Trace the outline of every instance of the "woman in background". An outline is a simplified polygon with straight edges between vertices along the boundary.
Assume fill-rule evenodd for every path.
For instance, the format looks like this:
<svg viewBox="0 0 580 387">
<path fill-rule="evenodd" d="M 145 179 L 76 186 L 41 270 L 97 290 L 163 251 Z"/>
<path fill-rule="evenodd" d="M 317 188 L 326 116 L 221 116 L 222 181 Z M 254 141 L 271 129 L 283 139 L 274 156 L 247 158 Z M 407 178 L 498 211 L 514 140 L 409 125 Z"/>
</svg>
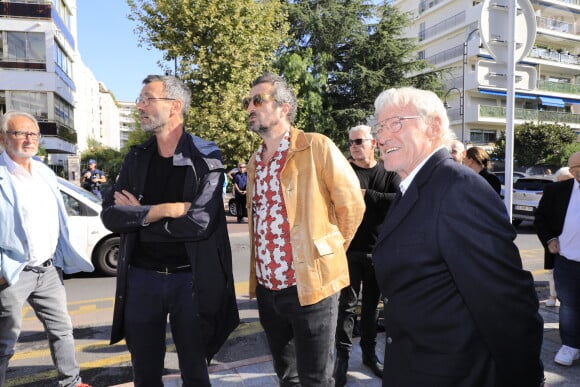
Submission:
<svg viewBox="0 0 580 387">
<path fill-rule="evenodd" d="M 498 177 L 488 171 L 491 166 L 491 160 L 489 155 L 483 148 L 477 147 L 470 147 L 466 152 L 466 156 L 463 163 L 484 178 L 500 196 L 501 190 L 501 183 Z"/>
</svg>

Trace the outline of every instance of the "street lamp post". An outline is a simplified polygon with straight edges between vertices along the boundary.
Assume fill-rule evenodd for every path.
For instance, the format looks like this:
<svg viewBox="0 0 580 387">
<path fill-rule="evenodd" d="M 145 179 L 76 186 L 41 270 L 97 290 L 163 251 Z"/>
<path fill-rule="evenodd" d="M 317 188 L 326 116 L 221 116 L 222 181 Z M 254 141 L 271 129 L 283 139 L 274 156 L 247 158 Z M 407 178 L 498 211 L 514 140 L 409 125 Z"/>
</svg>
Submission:
<svg viewBox="0 0 580 387">
<path fill-rule="evenodd" d="M 468 44 L 471 38 L 474 33 L 479 31 L 479 28 L 475 28 L 468 34 L 463 46 L 463 65 L 462 69 L 463 73 L 462 80 L 462 92 L 460 92 L 460 100 L 461 104 L 460 108 L 460 112 L 462 120 L 462 126 L 461 141 L 465 144 L 465 113 L 464 109 L 465 87 L 466 67 L 468 63 Z"/>
<path fill-rule="evenodd" d="M 464 105 L 464 92 L 458 88 L 457 87 L 453 87 L 448 90 L 444 96 L 444 107 L 448 109 L 450 108 L 449 103 L 448 105 L 447 99 L 448 95 L 453 91 L 457 91 L 459 95 L 459 112 L 461 119 L 461 140 L 463 144 L 464 142 L 464 128 L 465 124 Z"/>
</svg>

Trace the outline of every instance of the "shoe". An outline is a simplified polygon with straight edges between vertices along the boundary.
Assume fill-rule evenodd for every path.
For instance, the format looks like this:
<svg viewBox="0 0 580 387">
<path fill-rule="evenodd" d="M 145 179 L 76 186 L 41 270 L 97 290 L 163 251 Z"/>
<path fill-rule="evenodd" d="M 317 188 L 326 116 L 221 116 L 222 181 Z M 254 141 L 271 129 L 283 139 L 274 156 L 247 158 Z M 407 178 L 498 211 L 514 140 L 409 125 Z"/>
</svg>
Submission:
<svg viewBox="0 0 580 387">
<path fill-rule="evenodd" d="M 93 387 L 90 385 L 85 383 L 81 383 L 75 386 L 76 387 Z"/>
<path fill-rule="evenodd" d="M 575 348 L 564 345 L 562 345 L 560 349 L 556 355 L 554 361 L 561 365 L 567 366 L 571 366 L 574 360 L 580 359 L 580 350 Z"/>
<path fill-rule="evenodd" d="M 370 368 L 373 373 L 378 377 L 382 379 L 384 366 L 383 365 L 379 360 L 377 356 L 373 353 L 372 355 L 368 355 L 368 356 L 363 355 L 363 364 Z"/>
<path fill-rule="evenodd" d="M 556 306 L 556 298 L 554 298 L 550 297 L 550 298 L 546 300 L 545 305 L 549 307 L 553 307 Z"/>
<path fill-rule="evenodd" d="M 341 357 L 337 356 L 335 364 L 333 373 L 333 377 L 335 381 L 335 387 L 342 387 L 346 385 L 347 381 L 348 359 L 348 357 Z"/>
</svg>

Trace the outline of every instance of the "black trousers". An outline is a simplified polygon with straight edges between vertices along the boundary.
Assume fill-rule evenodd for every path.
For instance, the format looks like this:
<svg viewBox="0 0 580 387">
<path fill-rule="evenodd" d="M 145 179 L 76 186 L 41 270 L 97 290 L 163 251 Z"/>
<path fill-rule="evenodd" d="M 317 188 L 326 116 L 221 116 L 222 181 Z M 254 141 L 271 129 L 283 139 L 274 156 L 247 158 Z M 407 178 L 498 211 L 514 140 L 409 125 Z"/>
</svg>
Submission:
<svg viewBox="0 0 580 387">
<path fill-rule="evenodd" d="M 247 197 L 246 195 L 239 195 L 235 194 L 235 199 L 237 214 L 237 220 L 241 221 L 247 211 L 246 209 Z"/>
<path fill-rule="evenodd" d="M 273 360 L 274 368 L 280 380 L 280 386 L 323 387 L 334 387 L 334 380 L 332 374 L 334 361 L 333 354 L 338 302 L 338 293 L 330 296 L 313 305 L 301 306 L 298 299 L 296 286 L 278 291 L 272 291 L 258 284 L 256 291 L 261 324 L 266 334 Z"/>
<path fill-rule="evenodd" d="M 350 280 L 350 285 L 342 290 L 340 294 L 337 326 L 336 333 L 336 340 L 337 356 L 341 356 L 348 357 L 352 347 L 353 330 L 356 317 L 356 308 L 362 284 L 362 303 L 360 325 L 360 333 L 361 337 L 360 344 L 363 350 L 363 354 L 374 355 L 376 342 L 378 313 L 377 308 L 380 297 L 380 292 L 375 275 L 374 268 L 372 262 L 371 255 L 363 252 L 347 252 Z"/>
</svg>

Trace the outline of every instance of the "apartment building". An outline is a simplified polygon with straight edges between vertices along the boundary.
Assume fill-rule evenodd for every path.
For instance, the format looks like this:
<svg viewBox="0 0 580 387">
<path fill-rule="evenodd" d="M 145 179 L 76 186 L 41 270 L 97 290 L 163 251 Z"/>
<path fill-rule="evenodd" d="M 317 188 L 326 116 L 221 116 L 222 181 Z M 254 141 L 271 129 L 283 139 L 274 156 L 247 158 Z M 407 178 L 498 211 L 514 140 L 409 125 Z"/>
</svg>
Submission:
<svg viewBox="0 0 580 387">
<path fill-rule="evenodd" d="M 123 148 L 127 143 L 129 139 L 129 133 L 135 130 L 137 126 L 136 121 L 136 117 L 137 111 L 135 102 L 129 102 L 119 101 L 119 112 L 120 144 L 120 148 Z"/>
<path fill-rule="evenodd" d="M 0 2 L 0 113 L 10 110 L 21 110 L 29 112 L 38 119 L 42 135 L 41 144 L 48 152 L 48 163 L 64 167 L 68 155 L 76 154 L 77 137 L 74 125 L 74 94 L 76 89 L 72 73 L 73 61 L 76 51 L 76 25 L 75 10 L 76 4 L 74 0 L 10 0 Z"/>
<path fill-rule="evenodd" d="M 417 57 L 425 60 L 436 69 L 446 69 L 442 93 L 447 106 L 452 128 L 460 140 L 477 145 L 486 145 L 492 143 L 505 131 L 506 119 L 506 70 L 504 65 L 497 64 L 482 44 L 479 31 L 483 0 L 393 0 L 392 5 L 409 14 L 413 24 L 404 31 L 405 36 L 416 38 L 418 45 Z M 563 123 L 580 133 L 580 0 L 531 0 L 537 27 L 536 38 L 530 53 L 517 64 L 516 77 L 514 124 L 529 122 Z M 508 2 L 515 0 L 491 0 L 492 6 L 507 9 Z"/>
<path fill-rule="evenodd" d="M 0 0 L 0 115 L 11 109 L 29 112 L 38 119 L 42 135 L 41 146 L 48 152 L 47 163 L 63 176 L 79 176 L 79 171 L 69 171 L 72 165 L 78 169 L 78 155 L 92 144 L 99 144 L 119 150 L 121 145 L 121 137 L 119 105 L 110 91 L 96 79 L 92 72 L 82 61 L 78 46 L 77 33 L 76 0 Z"/>
</svg>

